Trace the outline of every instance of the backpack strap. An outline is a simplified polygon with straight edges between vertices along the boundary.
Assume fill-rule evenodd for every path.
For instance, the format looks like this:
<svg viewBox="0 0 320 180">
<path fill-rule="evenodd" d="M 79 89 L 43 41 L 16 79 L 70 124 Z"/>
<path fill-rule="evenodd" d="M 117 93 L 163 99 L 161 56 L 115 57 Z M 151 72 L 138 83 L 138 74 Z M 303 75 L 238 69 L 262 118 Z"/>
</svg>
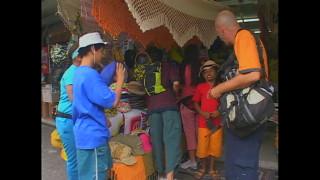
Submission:
<svg viewBox="0 0 320 180">
<path fill-rule="evenodd" d="M 237 70 L 239 65 L 234 50 L 233 50 L 226 61 L 221 65 L 217 72 L 216 78 L 215 81 L 215 85 L 217 85 L 219 83 L 224 82 L 231 78 L 233 78 L 236 74 L 235 70 Z M 263 50 L 262 52 L 263 47 L 261 44 L 259 39 L 258 36 L 248 29 L 240 28 L 237 32 L 237 33 L 241 31 L 242 30 L 247 30 L 254 36 L 256 43 L 259 56 L 260 63 L 261 65 L 263 78 L 268 78 L 265 70 L 265 66 L 263 56 Z"/>
<path fill-rule="evenodd" d="M 253 36 L 255 39 L 258 52 L 259 56 L 260 63 L 262 68 L 263 78 L 268 78 L 267 74 L 266 74 L 264 61 L 263 56 L 263 46 L 261 45 L 259 37 L 250 30 L 248 29 L 240 28 L 237 32 L 237 33 L 242 30 L 246 30 L 250 32 Z"/>
<path fill-rule="evenodd" d="M 235 71 L 238 67 L 238 63 L 235 54 L 234 50 L 233 50 L 226 61 L 218 68 L 216 77 L 214 83 L 215 87 L 218 83 L 221 83 L 226 81 L 229 79 L 226 77 L 230 77 L 231 73 L 231 72 L 235 75 L 234 76 L 236 75 L 235 72 L 232 72 L 233 71 Z"/>
</svg>

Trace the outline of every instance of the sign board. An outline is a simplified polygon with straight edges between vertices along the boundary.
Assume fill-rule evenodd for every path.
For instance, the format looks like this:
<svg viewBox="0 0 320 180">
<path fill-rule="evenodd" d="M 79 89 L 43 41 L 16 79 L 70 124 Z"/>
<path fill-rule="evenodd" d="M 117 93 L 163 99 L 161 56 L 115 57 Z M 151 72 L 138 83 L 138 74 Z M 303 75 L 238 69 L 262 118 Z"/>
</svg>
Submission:
<svg viewBox="0 0 320 180">
<path fill-rule="evenodd" d="M 48 47 L 42 47 L 41 54 L 41 69 L 42 73 L 49 73 L 49 52 Z"/>
</svg>

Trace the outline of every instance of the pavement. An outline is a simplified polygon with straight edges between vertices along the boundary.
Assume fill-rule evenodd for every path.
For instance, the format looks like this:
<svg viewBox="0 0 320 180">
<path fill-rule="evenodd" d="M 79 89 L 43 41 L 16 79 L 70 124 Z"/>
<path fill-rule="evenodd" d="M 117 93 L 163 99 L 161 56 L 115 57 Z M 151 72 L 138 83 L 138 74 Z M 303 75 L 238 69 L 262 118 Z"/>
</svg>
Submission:
<svg viewBox="0 0 320 180">
<path fill-rule="evenodd" d="M 44 180 L 67 180 L 66 169 L 66 164 L 64 160 L 60 157 L 61 150 L 51 145 L 50 135 L 55 128 L 55 123 L 54 125 L 53 120 L 49 120 L 43 119 L 42 122 L 41 130 L 42 136 L 41 135 L 42 142 L 41 147 L 42 151 L 41 156 L 41 179 Z M 194 177 L 190 175 L 184 173 L 180 173 L 174 177 L 177 179 L 180 180 L 194 180 Z"/>
<path fill-rule="evenodd" d="M 51 126 L 51 124 L 53 124 L 49 122 L 54 120 L 51 120 L 47 122 L 49 123 L 42 123 L 41 130 L 42 135 L 41 138 L 42 143 L 41 146 L 41 179 L 44 180 L 67 180 L 66 171 L 66 164 L 64 160 L 60 157 L 61 149 L 52 146 L 51 143 L 50 136 L 52 132 L 55 128 L 55 126 Z"/>
<path fill-rule="evenodd" d="M 50 136 L 51 132 L 55 129 L 55 125 L 54 120 L 50 119 L 42 119 L 42 180 L 55 180 L 60 179 L 58 180 L 66 179 L 65 161 L 60 157 L 60 149 L 53 147 L 50 143 Z M 276 124 L 272 122 L 267 122 L 267 129 L 263 141 L 260 151 L 259 167 L 267 169 L 272 169 L 278 171 L 278 156 L 277 151 L 275 145 L 275 139 L 276 133 L 275 135 Z M 194 180 L 194 178 L 187 174 L 181 173 L 175 178 L 186 180 Z M 225 156 L 224 151 L 224 144 L 223 149 L 221 157 L 217 158 L 217 161 L 224 161 Z"/>
</svg>

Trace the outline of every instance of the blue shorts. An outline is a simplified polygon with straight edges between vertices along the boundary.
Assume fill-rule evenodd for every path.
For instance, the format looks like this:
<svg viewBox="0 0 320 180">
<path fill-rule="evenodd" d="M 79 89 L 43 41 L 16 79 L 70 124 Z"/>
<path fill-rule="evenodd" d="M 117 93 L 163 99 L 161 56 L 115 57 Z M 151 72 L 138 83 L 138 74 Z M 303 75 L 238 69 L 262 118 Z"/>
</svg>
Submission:
<svg viewBox="0 0 320 180">
<path fill-rule="evenodd" d="M 77 153 L 78 169 L 79 180 L 103 180 L 107 179 L 107 170 L 111 169 L 113 166 L 110 148 L 108 143 L 106 143 L 94 149 L 77 149 Z"/>
</svg>

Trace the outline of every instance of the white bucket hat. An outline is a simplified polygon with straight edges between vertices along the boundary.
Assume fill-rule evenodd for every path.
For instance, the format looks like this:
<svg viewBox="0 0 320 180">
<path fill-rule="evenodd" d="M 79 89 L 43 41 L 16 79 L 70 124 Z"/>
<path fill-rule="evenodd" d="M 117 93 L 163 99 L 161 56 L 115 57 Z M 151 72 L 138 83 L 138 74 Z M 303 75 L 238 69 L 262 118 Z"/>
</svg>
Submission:
<svg viewBox="0 0 320 180">
<path fill-rule="evenodd" d="M 86 47 L 90 45 L 102 43 L 106 45 L 107 43 L 108 42 L 103 42 L 99 33 L 100 32 L 95 32 L 91 33 L 88 33 L 84 35 L 79 38 L 79 48 Z"/>
</svg>

